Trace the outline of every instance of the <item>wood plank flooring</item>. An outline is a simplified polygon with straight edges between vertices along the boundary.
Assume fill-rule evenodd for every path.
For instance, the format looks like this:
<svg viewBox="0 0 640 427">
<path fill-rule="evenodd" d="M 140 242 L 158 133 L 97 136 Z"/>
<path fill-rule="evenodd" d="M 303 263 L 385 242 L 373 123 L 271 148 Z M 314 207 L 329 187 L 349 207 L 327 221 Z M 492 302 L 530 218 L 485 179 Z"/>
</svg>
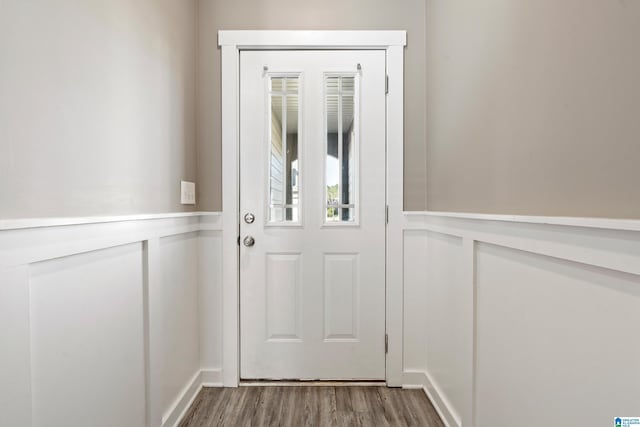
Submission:
<svg viewBox="0 0 640 427">
<path fill-rule="evenodd" d="M 252 386 L 235 388 L 203 388 L 180 424 L 180 427 L 241 426 L 410 426 L 439 427 L 443 425 L 434 408 L 422 390 L 407 390 L 377 386 L 366 387 L 360 386 Z"/>
</svg>

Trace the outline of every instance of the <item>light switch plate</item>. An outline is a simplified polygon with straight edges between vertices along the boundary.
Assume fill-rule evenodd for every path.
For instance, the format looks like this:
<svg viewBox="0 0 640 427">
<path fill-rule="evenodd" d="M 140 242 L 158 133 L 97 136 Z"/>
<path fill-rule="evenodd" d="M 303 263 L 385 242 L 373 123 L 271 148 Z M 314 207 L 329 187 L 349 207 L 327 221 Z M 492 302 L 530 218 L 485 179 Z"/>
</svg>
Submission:
<svg viewBox="0 0 640 427">
<path fill-rule="evenodd" d="M 186 181 L 181 181 L 181 204 L 195 205 L 196 203 L 195 187 L 195 183 Z"/>
</svg>

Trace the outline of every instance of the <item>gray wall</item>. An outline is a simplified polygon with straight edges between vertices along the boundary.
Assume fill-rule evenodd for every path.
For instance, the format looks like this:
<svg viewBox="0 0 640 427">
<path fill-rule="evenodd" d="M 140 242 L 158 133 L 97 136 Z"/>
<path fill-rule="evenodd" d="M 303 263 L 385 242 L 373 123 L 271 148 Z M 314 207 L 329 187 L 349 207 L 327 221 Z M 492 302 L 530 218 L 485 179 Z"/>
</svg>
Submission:
<svg viewBox="0 0 640 427">
<path fill-rule="evenodd" d="M 221 148 L 220 51 L 217 46 L 217 31 L 225 29 L 231 30 L 252 29 L 315 29 L 319 30 L 342 29 L 362 30 L 367 29 L 408 30 L 408 44 L 405 54 L 405 204 L 406 209 L 421 210 L 426 208 L 425 115 L 425 0 L 324 0 L 320 1 L 296 0 L 199 0 L 198 97 L 198 174 L 200 186 L 201 208 L 205 210 L 221 210 Z"/>
<path fill-rule="evenodd" d="M 216 43 L 218 29 L 408 29 L 405 65 L 405 207 L 410 210 L 462 211 L 543 215 L 597 216 L 640 218 L 640 48 L 640 2 L 628 0 L 453 1 L 431 0 L 367 0 L 307 2 L 296 0 L 198 0 L 159 0 L 76 0 L 38 1 L 2 0 L 0 20 L 0 218 L 66 216 L 191 210 L 179 204 L 179 179 L 198 180 L 199 210 L 221 209 L 220 108 L 220 53 Z"/>
<path fill-rule="evenodd" d="M 452 1 L 426 0 L 427 184 L 428 209 L 439 211 L 458 211 L 542 215 L 591 216 L 640 218 L 640 2 L 631 0 L 528 0 Z"/>
<path fill-rule="evenodd" d="M 184 209 L 179 203 L 179 179 L 196 180 L 195 122 L 196 0 L 33 0 L 1 0 L 0 5 L 0 218 L 35 217 L 179 211 Z"/>
</svg>

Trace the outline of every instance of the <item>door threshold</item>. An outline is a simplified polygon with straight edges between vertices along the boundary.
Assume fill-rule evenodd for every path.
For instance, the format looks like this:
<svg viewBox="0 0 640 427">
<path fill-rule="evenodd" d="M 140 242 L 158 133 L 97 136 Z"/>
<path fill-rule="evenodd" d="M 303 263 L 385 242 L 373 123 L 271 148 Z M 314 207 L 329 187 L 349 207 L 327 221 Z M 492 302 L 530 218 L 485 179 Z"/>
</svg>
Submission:
<svg viewBox="0 0 640 427">
<path fill-rule="evenodd" d="M 354 381 L 346 380 L 272 380 L 244 379 L 239 382 L 239 387 L 254 387 L 275 386 L 298 387 L 318 387 L 322 386 L 337 387 L 371 387 L 375 386 L 380 387 L 386 387 L 386 380 L 352 380 Z"/>
</svg>

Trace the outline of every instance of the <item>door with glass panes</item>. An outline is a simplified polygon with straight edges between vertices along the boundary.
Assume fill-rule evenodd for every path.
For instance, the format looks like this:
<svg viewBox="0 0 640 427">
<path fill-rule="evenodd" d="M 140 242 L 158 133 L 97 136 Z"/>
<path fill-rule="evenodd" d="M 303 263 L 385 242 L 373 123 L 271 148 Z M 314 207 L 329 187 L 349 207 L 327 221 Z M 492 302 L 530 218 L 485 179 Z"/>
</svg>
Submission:
<svg viewBox="0 0 640 427">
<path fill-rule="evenodd" d="M 240 302 L 241 379 L 383 380 L 385 375 L 385 51 L 310 51 L 241 51 L 240 58 Z"/>
</svg>

